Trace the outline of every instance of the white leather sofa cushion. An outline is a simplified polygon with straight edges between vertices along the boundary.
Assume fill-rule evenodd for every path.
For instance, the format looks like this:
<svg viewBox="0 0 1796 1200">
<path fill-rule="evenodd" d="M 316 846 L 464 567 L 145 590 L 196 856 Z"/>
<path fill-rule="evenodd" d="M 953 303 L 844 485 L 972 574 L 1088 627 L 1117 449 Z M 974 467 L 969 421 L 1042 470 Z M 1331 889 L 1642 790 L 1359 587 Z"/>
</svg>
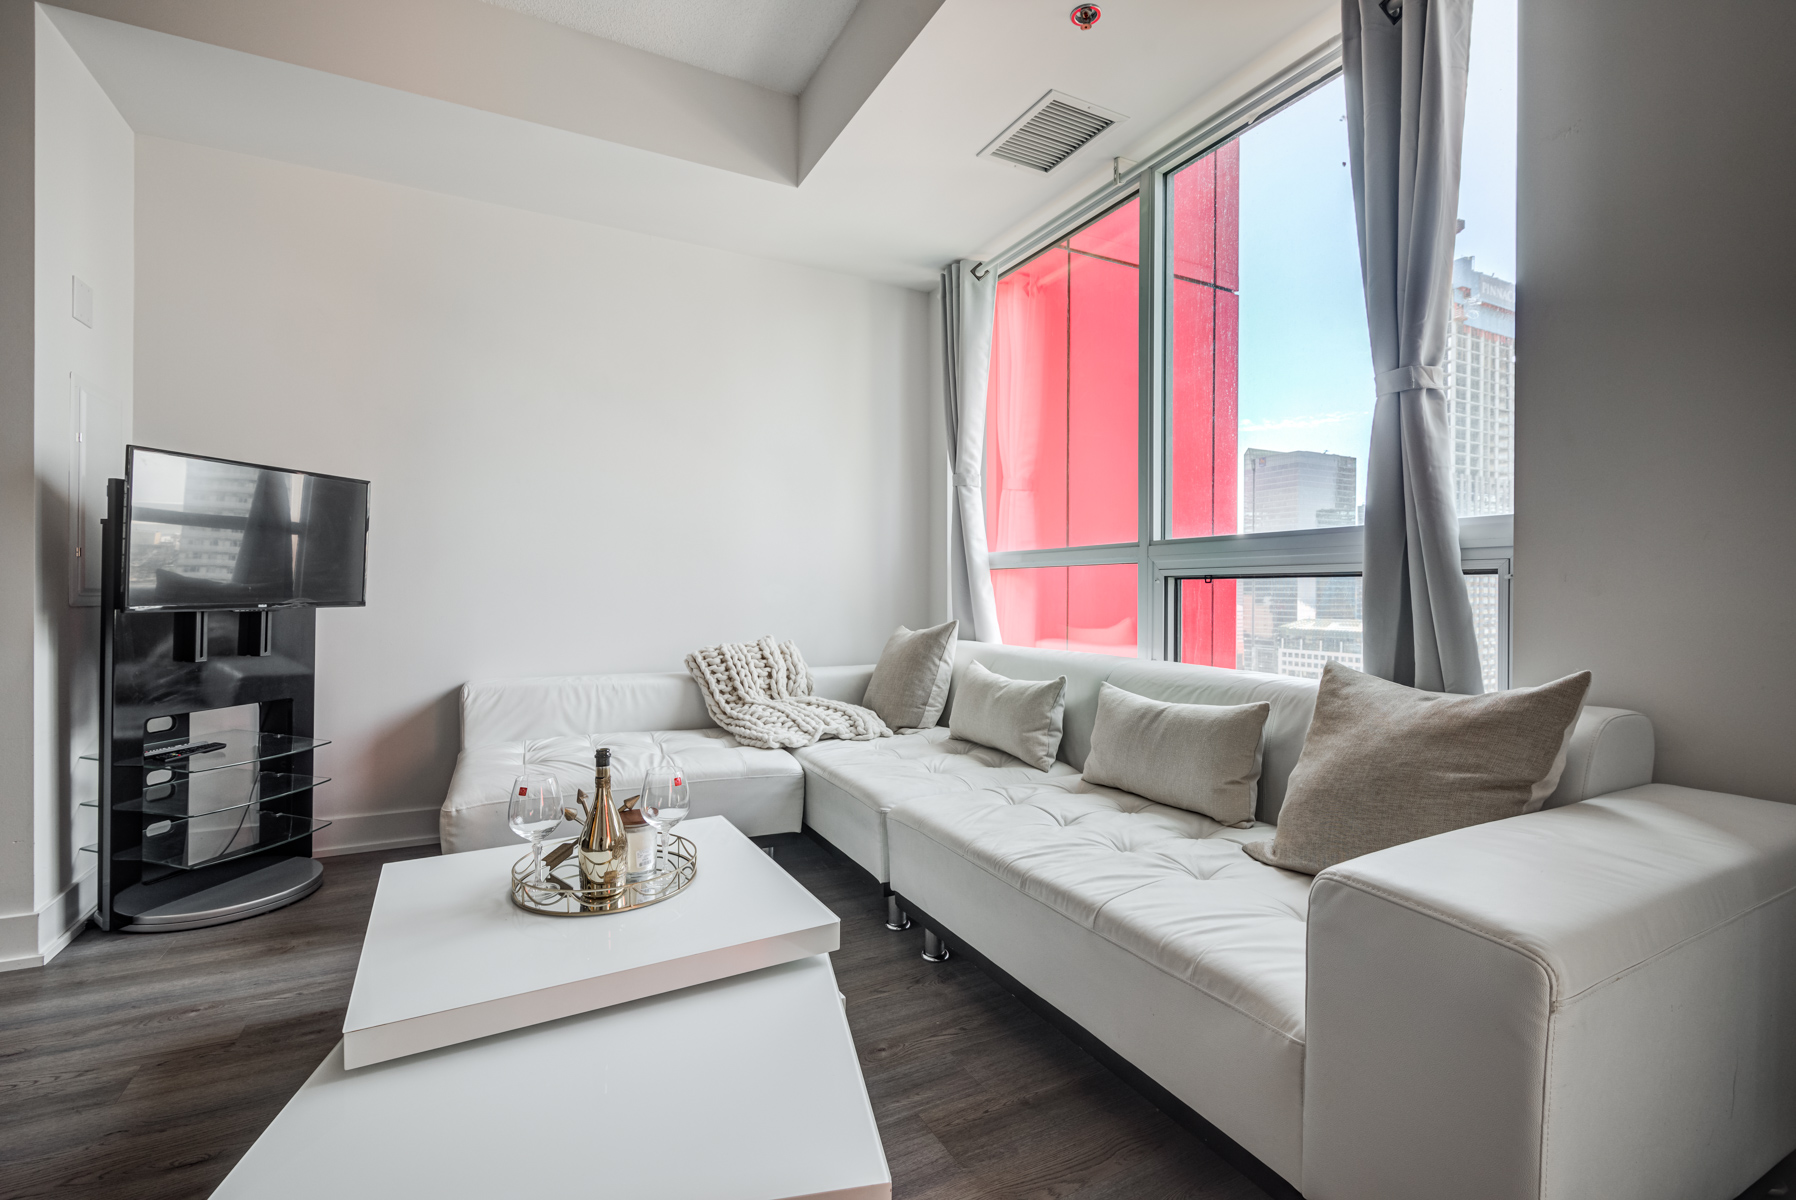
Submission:
<svg viewBox="0 0 1796 1200">
<path fill-rule="evenodd" d="M 913 801 L 893 809 L 889 817 L 1155 966 L 1295 1042 L 1303 1040 L 1305 940 L 1308 879 L 1255 862 L 1241 851 L 1242 842 L 1270 839 L 1276 828 L 1262 823 L 1243 830 L 1070 775 Z"/>
<path fill-rule="evenodd" d="M 1072 767 L 1057 761 L 1045 773 L 998 749 L 953 738 L 945 727 L 868 742 L 824 741 L 792 752 L 807 774 L 806 822 L 883 883 L 888 877 L 885 815 L 897 804 L 920 797 L 972 791 L 984 787 L 1076 775 Z"/>
<path fill-rule="evenodd" d="M 804 775 L 797 761 L 784 751 L 744 747 L 724 731 L 712 727 L 686 730 L 612 732 L 481 744 L 463 749 L 439 820 L 443 853 L 522 843 L 510 830 L 507 819 L 508 786 L 525 765 L 551 773 L 560 781 L 568 807 L 574 807 L 574 789 L 592 787 L 594 749 L 601 745 L 612 747 L 613 791 L 621 798 L 638 786 L 647 763 L 660 751 L 672 756 L 685 773 L 691 790 L 691 817 L 725 815 L 747 836 L 798 831 L 802 823 Z M 565 824 L 554 836 L 572 835 L 575 826 Z"/>
</svg>

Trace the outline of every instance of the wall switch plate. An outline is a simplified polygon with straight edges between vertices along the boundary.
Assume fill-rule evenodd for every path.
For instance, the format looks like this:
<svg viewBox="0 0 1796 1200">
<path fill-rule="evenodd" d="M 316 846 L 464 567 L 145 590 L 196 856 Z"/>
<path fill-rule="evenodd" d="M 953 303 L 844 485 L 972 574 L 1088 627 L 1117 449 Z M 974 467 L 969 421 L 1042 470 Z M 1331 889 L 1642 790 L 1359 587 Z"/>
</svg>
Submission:
<svg viewBox="0 0 1796 1200">
<path fill-rule="evenodd" d="M 77 277 L 71 276 L 72 284 L 72 317 L 89 328 L 94 327 L 93 300 L 93 289 Z"/>
</svg>

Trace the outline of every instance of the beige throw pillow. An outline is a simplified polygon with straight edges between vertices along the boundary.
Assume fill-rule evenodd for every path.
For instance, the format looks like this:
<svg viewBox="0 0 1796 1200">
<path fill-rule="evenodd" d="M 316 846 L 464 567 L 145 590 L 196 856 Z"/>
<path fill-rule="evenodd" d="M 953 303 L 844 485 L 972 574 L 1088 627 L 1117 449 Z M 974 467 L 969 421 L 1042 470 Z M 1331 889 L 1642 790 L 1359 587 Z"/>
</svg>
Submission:
<svg viewBox="0 0 1796 1200">
<path fill-rule="evenodd" d="M 949 725 L 951 736 L 1004 751 L 1043 771 L 1052 767 L 1062 737 L 1066 676 L 1042 682 L 1012 680 L 990 671 L 977 662 L 970 662 L 959 683 Z"/>
<path fill-rule="evenodd" d="M 894 730 L 907 731 L 935 726 L 945 705 L 952 676 L 957 622 L 952 620 L 936 627 L 913 631 L 902 625 L 889 637 L 871 677 L 862 702 Z"/>
<path fill-rule="evenodd" d="M 1101 686 L 1091 744 L 1083 774 L 1086 781 L 1129 791 L 1151 800 L 1201 814 L 1227 825 L 1252 825 L 1261 763 L 1262 732 L 1271 708 L 1267 702 L 1230 706 L 1162 702 L 1137 695 L 1106 683 Z"/>
<path fill-rule="evenodd" d="M 1324 668 L 1312 724 L 1289 782 L 1275 839 L 1243 847 L 1252 858 L 1309 875 L 1354 857 L 1451 830 L 1538 810 L 1555 788 L 1564 766 L 1566 744 L 1592 677 L 1585 671 L 1541 686 L 1473 696 L 1424 692 L 1364 674 L 1330 661 Z"/>
</svg>

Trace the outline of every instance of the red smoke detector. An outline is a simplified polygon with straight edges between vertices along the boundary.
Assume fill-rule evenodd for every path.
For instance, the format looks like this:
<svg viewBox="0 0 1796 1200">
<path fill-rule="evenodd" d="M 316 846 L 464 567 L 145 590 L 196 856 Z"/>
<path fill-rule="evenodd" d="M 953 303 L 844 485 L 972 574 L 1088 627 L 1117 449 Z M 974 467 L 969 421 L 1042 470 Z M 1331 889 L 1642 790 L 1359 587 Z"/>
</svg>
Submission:
<svg viewBox="0 0 1796 1200">
<path fill-rule="evenodd" d="M 1082 31 L 1089 31 L 1101 18 L 1101 10 L 1097 4 L 1081 4 L 1073 9 L 1070 14 L 1071 22 Z"/>
</svg>

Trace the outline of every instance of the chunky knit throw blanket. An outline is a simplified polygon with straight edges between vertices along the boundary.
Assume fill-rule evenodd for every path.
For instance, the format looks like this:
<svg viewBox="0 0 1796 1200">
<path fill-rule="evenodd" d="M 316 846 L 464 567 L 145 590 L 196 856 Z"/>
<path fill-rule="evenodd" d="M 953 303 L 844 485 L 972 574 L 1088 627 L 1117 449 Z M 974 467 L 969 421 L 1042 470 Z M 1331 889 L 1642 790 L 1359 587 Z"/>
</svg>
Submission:
<svg viewBox="0 0 1796 1200">
<path fill-rule="evenodd" d="M 810 745 L 821 739 L 864 740 L 890 736 L 892 732 L 871 709 L 813 695 L 812 674 L 795 644 L 764 637 L 754 643 L 724 644 L 704 648 L 686 656 L 685 667 L 699 684 L 708 710 L 715 723 L 745 746 L 787 750 Z"/>
</svg>

